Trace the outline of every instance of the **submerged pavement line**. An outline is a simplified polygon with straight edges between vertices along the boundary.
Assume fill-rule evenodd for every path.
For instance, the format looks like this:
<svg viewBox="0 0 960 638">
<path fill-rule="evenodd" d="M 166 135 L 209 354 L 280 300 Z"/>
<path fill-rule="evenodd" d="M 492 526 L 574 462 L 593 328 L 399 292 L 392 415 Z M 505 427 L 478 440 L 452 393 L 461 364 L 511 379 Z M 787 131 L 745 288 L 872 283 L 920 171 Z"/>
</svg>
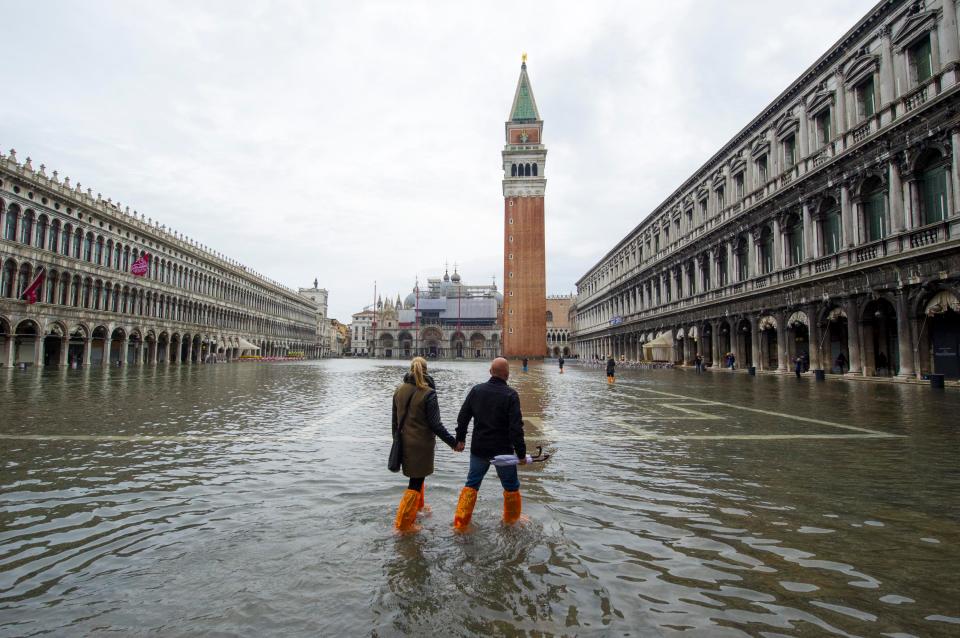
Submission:
<svg viewBox="0 0 960 638">
<path fill-rule="evenodd" d="M 802 416 L 749 407 L 705 399 L 644 388 L 635 388 L 640 391 L 668 397 L 697 401 L 701 405 L 717 405 L 739 410 L 769 415 L 798 421 L 823 425 L 884 437 L 895 436 L 881 431 Z"/>
</svg>

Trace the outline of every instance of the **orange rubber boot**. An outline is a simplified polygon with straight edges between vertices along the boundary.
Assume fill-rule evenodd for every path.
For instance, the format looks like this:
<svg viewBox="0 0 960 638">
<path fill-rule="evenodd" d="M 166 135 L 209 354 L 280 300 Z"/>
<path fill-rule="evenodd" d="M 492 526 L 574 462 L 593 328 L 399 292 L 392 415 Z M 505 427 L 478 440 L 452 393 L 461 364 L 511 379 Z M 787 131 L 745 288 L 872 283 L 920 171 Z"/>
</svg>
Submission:
<svg viewBox="0 0 960 638">
<path fill-rule="evenodd" d="M 427 516 L 431 514 L 431 507 L 425 503 L 425 489 L 426 487 L 424 483 L 419 493 L 420 495 L 418 501 L 418 514 L 423 514 L 421 515 Z"/>
<path fill-rule="evenodd" d="M 520 518 L 522 506 L 521 503 L 521 496 L 519 491 L 512 492 L 504 491 L 503 522 L 509 525 L 514 523 Z"/>
<path fill-rule="evenodd" d="M 412 532 L 419 531 L 419 527 L 415 523 L 420 496 L 420 492 L 415 490 L 406 489 L 402 497 L 397 512 L 395 524 L 395 528 L 401 532 Z"/>
<path fill-rule="evenodd" d="M 465 531 L 470 524 L 478 493 L 477 489 L 468 487 L 464 487 L 461 491 L 454 518 L 454 529 L 457 531 Z"/>
</svg>

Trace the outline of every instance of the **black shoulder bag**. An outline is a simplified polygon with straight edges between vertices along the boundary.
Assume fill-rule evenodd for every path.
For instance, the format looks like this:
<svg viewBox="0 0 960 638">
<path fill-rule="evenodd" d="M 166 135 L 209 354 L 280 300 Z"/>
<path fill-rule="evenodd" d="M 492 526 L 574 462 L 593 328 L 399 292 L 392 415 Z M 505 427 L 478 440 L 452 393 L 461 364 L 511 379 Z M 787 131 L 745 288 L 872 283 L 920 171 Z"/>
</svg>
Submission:
<svg viewBox="0 0 960 638">
<path fill-rule="evenodd" d="M 394 434 L 387 467 L 392 472 L 397 472 L 401 469 L 401 465 L 403 453 L 402 438 L 402 432 L 403 426 L 409 411 L 413 396 L 417 393 L 417 388 L 409 396 L 404 413 L 398 424 L 396 431 Z"/>
</svg>

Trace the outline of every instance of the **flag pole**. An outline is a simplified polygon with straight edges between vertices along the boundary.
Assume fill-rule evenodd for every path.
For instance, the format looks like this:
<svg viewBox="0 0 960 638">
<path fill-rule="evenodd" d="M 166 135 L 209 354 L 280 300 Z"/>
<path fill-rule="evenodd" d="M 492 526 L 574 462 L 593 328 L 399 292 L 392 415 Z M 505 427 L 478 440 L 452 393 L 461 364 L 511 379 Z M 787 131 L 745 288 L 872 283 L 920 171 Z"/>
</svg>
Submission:
<svg viewBox="0 0 960 638">
<path fill-rule="evenodd" d="M 372 329 L 373 345 L 370 351 L 370 356 L 375 358 L 376 350 L 376 338 L 377 316 L 377 283 L 375 279 L 374 284 L 373 311 Z"/>
</svg>

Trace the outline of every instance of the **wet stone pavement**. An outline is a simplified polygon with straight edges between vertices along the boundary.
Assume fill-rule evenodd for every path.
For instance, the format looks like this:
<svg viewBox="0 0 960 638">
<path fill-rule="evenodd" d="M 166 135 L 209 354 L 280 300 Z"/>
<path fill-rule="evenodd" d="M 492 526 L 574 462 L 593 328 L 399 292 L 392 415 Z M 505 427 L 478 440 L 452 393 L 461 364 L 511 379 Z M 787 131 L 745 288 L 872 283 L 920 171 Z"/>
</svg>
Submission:
<svg viewBox="0 0 960 638">
<path fill-rule="evenodd" d="M 620 371 L 615 386 L 606 385 L 603 370 L 572 364 L 562 376 L 550 362 L 510 378 L 521 395 L 529 444 L 555 453 L 547 464 L 520 469 L 526 521 L 512 529 L 500 526 L 501 489 L 491 473 L 481 489 L 471 534 L 459 536 L 450 527 L 469 457 L 438 446 L 436 473 L 427 480 L 427 500 L 433 509 L 419 534 L 398 536 L 391 527 L 405 480 L 385 470 L 389 439 L 389 399 L 404 369 L 388 362 L 338 361 L 110 370 L 0 371 L 0 635 L 329 636 L 960 636 L 960 393 L 920 387 L 672 371 Z M 452 430 L 460 401 L 472 383 L 486 379 L 486 364 L 433 362 L 444 422 Z"/>
</svg>

